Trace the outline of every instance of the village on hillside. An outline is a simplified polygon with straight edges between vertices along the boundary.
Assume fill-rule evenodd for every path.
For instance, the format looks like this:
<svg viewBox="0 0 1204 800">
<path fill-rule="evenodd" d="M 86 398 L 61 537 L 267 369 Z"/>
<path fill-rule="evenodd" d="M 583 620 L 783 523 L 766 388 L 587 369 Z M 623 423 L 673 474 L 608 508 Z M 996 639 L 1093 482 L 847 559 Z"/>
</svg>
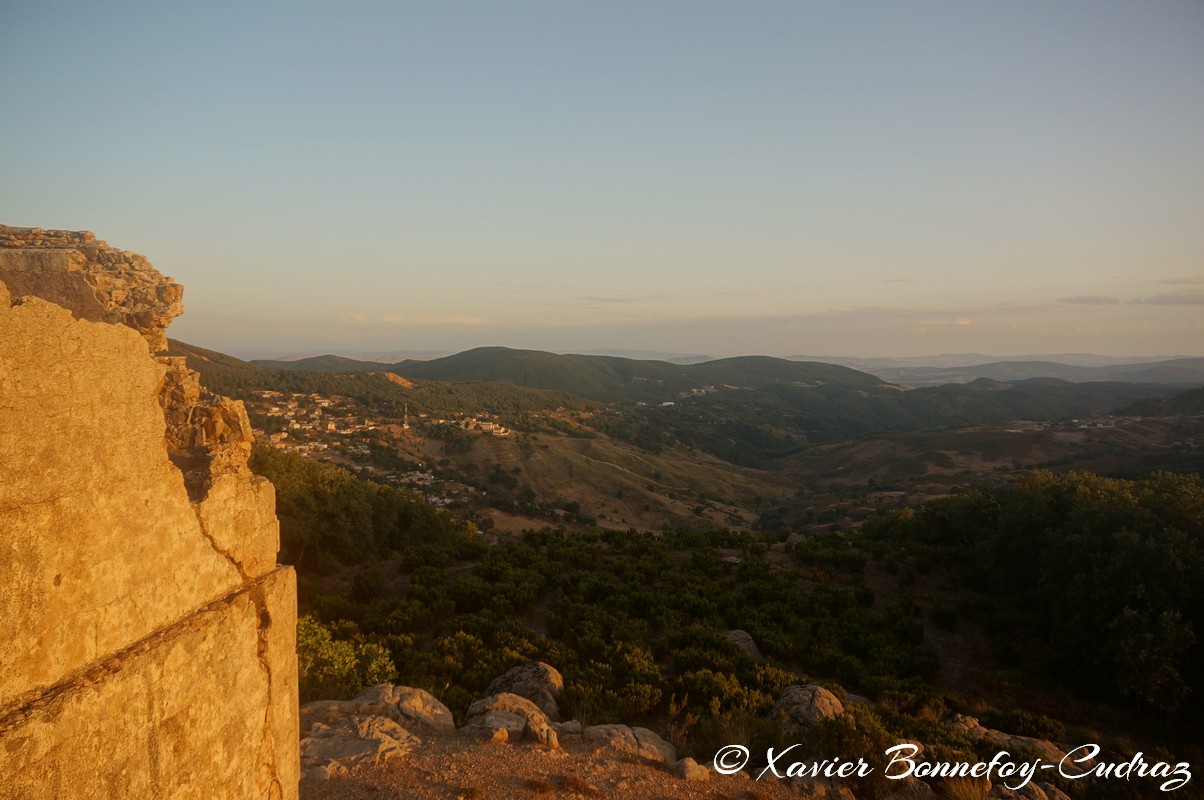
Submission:
<svg viewBox="0 0 1204 800">
<path fill-rule="evenodd" d="M 349 398 L 311 393 L 287 393 L 270 390 L 255 390 L 254 401 L 247 403 L 256 439 L 283 450 L 349 467 L 380 481 L 409 488 L 422 494 L 435 506 L 450 506 L 479 492 L 476 488 L 461 482 L 438 477 L 426 463 L 405 461 L 390 444 L 405 436 L 426 435 L 441 439 L 449 430 L 484 436 L 509 437 L 514 433 L 494 416 L 482 411 L 453 418 L 435 418 L 425 413 L 405 414 L 400 420 L 374 415 Z"/>
</svg>

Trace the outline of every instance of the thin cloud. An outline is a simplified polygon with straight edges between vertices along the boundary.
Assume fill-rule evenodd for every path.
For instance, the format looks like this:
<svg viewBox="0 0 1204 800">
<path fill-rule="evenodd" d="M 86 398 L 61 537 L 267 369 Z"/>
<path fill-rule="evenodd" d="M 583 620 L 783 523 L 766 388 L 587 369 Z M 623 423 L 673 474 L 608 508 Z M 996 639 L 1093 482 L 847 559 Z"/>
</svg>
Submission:
<svg viewBox="0 0 1204 800">
<path fill-rule="evenodd" d="M 1198 275 L 1194 276 L 1186 276 L 1161 280 L 1157 282 L 1164 284 L 1175 285 L 1204 285 L 1204 275 Z"/>
<path fill-rule="evenodd" d="M 610 296 L 586 296 L 579 298 L 589 303 L 610 305 L 615 304 L 624 304 L 636 302 L 642 299 L 635 296 L 625 295 L 612 295 Z"/>
<path fill-rule="evenodd" d="M 549 308 L 566 308 L 587 309 L 597 311 L 605 310 L 611 313 L 628 313 L 619 308 L 652 301 L 665 300 L 666 294 L 649 294 L 647 295 L 603 295 L 581 296 L 574 298 L 569 302 L 555 302 L 545 304 Z"/>
<path fill-rule="evenodd" d="M 503 281 L 496 281 L 492 284 L 497 290 L 511 292 L 525 292 L 538 289 L 557 288 L 570 288 L 581 285 L 564 282 L 525 282 Z"/>
<path fill-rule="evenodd" d="M 1039 303 L 1035 304 L 1029 303 L 1003 302 L 996 302 L 990 306 L 991 309 L 1004 310 L 1013 313 L 1020 311 L 1041 311 L 1055 307 L 1048 303 Z"/>
<path fill-rule="evenodd" d="M 488 324 L 488 320 L 484 318 L 464 315 L 409 315 L 393 313 L 389 314 L 369 315 L 354 313 L 343 316 L 346 322 L 369 325 L 407 325 L 420 326 L 459 325 L 476 326 Z"/>
<path fill-rule="evenodd" d="M 1156 295 L 1144 301 L 1146 304 L 1157 305 L 1204 305 L 1204 290 L 1198 289 L 1189 289 Z"/>
<path fill-rule="evenodd" d="M 825 317 L 837 315 L 841 316 L 848 315 L 876 315 L 899 316 L 932 315 L 950 315 L 954 312 L 931 309 L 911 309 L 889 306 L 852 306 L 842 309 L 836 309 L 826 312 L 820 312 L 806 316 Z"/>
<path fill-rule="evenodd" d="M 1121 303 L 1121 299 L 1110 296 L 1086 295 L 1059 298 L 1059 302 L 1070 304 L 1099 306 L 1108 305 L 1116 305 Z"/>
</svg>

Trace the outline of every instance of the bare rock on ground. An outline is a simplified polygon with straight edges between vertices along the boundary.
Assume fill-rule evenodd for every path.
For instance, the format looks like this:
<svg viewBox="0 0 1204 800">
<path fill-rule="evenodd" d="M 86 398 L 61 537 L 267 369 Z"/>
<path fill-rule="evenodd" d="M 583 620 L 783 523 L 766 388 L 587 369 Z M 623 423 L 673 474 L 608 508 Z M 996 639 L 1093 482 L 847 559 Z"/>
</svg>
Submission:
<svg viewBox="0 0 1204 800">
<path fill-rule="evenodd" d="M 764 657 L 755 641 L 747 631 L 739 629 L 727 631 L 723 634 L 726 639 L 736 645 L 755 661 L 760 662 Z"/>
<path fill-rule="evenodd" d="M 772 712 L 773 717 L 781 720 L 783 731 L 790 733 L 803 731 L 822 720 L 835 718 L 844 715 L 844 708 L 841 702 L 834 694 L 820 686 L 813 685 L 793 685 L 784 689 Z"/>
<path fill-rule="evenodd" d="M 692 758 L 686 757 L 676 762 L 673 768 L 673 773 L 687 781 L 699 782 L 708 781 L 710 778 L 710 770 L 697 762 Z"/>
<path fill-rule="evenodd" d="M 882 800 L 936 800 L 937 796 L 935 792 L 929 784 L 911 777 L 895 781 L 891 781 L 892 785 L 882 796 Z"/>
<path fill-rule="evenodd" d="M 1072 800 L 1069 796 L 1056 786 L 1050 783 L 1040 783 L 1039 786 L 1045 793 L 1047 800 Z"/>
<path fill-rule="evenodd" d="M 558 700 L 564 690 L 564 683 L 561 674 L 553 667 L 543 662 L 535 662 L 530 664 L 514 667 L 493 681 L 487 690 L 490 695 L 509 693 L 531 700 L 546 716 L 551 722 L 559 722 L 561 718 Z"/>
<path fill-rule="evenodd" d="M 473 703 L 466 712 L 465 725 L 459 730 L 462 734 L 479 739 L 498 739 L 497 731 L 505 730 L 510 741 L 526 738 L 554 749 L 559 746 L 558 738 L 547 717 L 532 701 L 511 693 L 499 693 Z"/>
<path fill-rule="evenodd" d="M 386 684 L 381 684 L 363 691 L 354 701 L 373 713 L 392 718 L 414 733 L 416 728 L 441 733 L 451 733 L 456 729 L 453 716 L 447 707 L 428 692 L 422 689 Z"/>
<path fill-rule="evenodd" d="M 1010 789 L 1003 783 L 996 783 L 991 789 L 989 796 L 992 800 L 1070 800 L 1069 796 L 1053 785 L 1048 783 L 1029 783 L 1017 789 Z"/>
<path fill-rule="evenodd" d="M 431 733 L 450 733 L 455 731 L 454 719 L 448 708 L 424 690 L 388 684 L 380 684 L 366 690 L 354 699 L 347 701 L 318 701 L 306 704 L 301 709 L 301 731 L 303 735 L 315 723 L 332 724 L 338 720 L 354 716 L 378 716 L 390 719 L 416 734 Z"/>
<path fill-rule="evenodd" d="M 553 727 L 561 734 L 574 735 L 581 735 L 583 730 L 581 722 L 577 720 L 570 720 L 565 722 L 553 723 Z"/>
<path fill-rule="evenodd" d="M 300 743 L 302 776 L 319 780 L 325 780 L 345 774 L 352 768 L 362 766 L 380 766 L 391 760 L 407 754 L 422 741 L 389 718 L 375 716 L 353 716 L 336 720 L 331 724 L 315 722 Z"/>
<path fill-rule="evenodd" d="M 583 730 L 583 739 L 619 753 L 647 760 L 667 767 L 675 764 L 677 760 L 675 748 L 654 732 L 645 728 L 614 724 L 589 726 Z"/>
<path fill-rule="evenodd" d="M 1065 757 L 1066 752 L 1058 745 L 1052 741 L 1011 734 L 982 726 L 977 718 L 967 715 L 955 714 L 950 724 L 976 741 L 982 740 L 1006 750 L 1013 752 L 1018 749 L 1028 749 L 1036 752 L 1046 763 L 1057 763 Z M 1087 768 L 1095 763 L 1091 760 L 1085 760 L 1080 766 Z"/>
<path fill-rule="evenodd" d="M 805 779 L 795 783 L 795 788 L 802 793 L 806 800 L 859 800 L 850 787 L 836 780 L 823 780 Z"/>
</svg>

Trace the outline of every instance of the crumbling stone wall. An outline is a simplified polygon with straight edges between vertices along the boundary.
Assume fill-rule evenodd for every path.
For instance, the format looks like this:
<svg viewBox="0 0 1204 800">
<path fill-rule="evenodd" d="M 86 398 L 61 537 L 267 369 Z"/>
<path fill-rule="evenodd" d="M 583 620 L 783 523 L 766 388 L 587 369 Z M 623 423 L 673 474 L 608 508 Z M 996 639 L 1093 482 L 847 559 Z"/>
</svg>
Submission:
<svg viewBox="0 0 1204 800">
<path fill-rule="evenodd" d="M 157 273 L 141 256 L 114 250 L 87 233 L 0 228 L 0 641 L 0 798 L 296 798 L 298 775 L 294 572 L 276 565 L 278 534 L 272 485 L 249 472 L 250 428 L 241 404 L 210 395 L 179 359 L 156 359 L 168 321 L 181 312 L 181 288 Z"/>
</svg>

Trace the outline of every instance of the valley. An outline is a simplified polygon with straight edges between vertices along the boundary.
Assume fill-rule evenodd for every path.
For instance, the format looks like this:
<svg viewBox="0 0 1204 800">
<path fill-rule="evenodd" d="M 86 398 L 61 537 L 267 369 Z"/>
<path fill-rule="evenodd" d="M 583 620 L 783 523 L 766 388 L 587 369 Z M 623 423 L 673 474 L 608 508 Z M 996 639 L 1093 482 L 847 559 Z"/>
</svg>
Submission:
<svg viewBox="0 0 1204 800">
<path fill-rule="evenodd" d="M 332 357 L 254 364 L 179 343 L 172 344 L 211 385 L 245 400 L 260 435 L 283 449 L 353 468 L 370 478 L 419 491 L 434 505 L 453 510 L 492 535 L 551 525 L 579 531 L 601 528 L 645 530 L 727 528 L 816 532 L 855 529 L 871 516 L 982 486 L 1000 486 L 1029 469 L 1082 470 L 1132 478 L 1156 470 L 1199 471 L 1204 462 L 1204 416 L 1186 402 L 1195 392 L 1177 384 L 1078 383 L 1027 379 L 1011 384 L 980 378 L 973 384 L 909 390 L 847 368 L 767 359 L 731 359 L 688 365 L 488 348 L 442 359 L 387 365 Z"/>
<path fill-rule="evenodd" d="M 585 721 L 637 723 L 665 733 L 679 752 L 705 761 L 730 737 L 764 747 L 783 735 L 765 715 L 787 685 L 823 685 L 844 698 L 852 716 L 824 731 L 835 739 L 819 749 L 871 753 L 896 737 L 922 742 L 947 757 L 966 757 L 978 745 L 948 719 L 968 719 L 1040 741 L 1099 740 L 1111 751 L 1125 752 L 1130 738 L 1182 744 L 1195 728 L 1181 710 L 1194 705 L 1186 677 L 1199 649 L 1135 655 L 1163 660 L 1177 684 L 1131 676 L 1115 649 L 1101 651 L 1079 687 L 1068 681 L 1063 628 L 999 583 L 1041 584 L 1040 601 L 1071 615 L 1059 582 L 1073 582 L 1078 514 L 1090 519 L 1095 582 L 1080 589 L 1108 611 L 1073 610 L 1082 624 L 1110 625 L 1162 569 L 1147 555 L 1131 576 L 1125 540 L 1115 525 L 1148 531 L 1150 552 L 1169 553 L 1174 534 L 1149 517 L 1194 519 L 1204 442 L 1204 421 L 1193 385 L 1028 379 L 908 388 L 842 367 L 751 358 L 683 365 L 490 349 L 419 363 L 350 365 L 335 357 L 257 365 L 175 342 L 171 346 L 210 383 L 245 399 L 258 442 L 250 466 L 276 484 L 283 558 L 298 566 L 301 609 L 319 642 L 300 647 L 318 659 L 327 647 L 349 648 L 327 667 L 302 673 L 302 697 L 347 696 L 383 678 L 426 689 L 460 716 L 504 669 L 538 659 L 565 671 L 567 713 Z M 1179 625 L 1193 589 L 1176 586 L 1142 624 Z M 1170 713 L 1170 727 L 1120 701 L 1135 696 Z M 1142 648 L 1140 635 L 1116 628 L 1109 648 Z M 1056 563 L 1032 559 L 1046 547 L 1063 555 Z"/>
</svg>

